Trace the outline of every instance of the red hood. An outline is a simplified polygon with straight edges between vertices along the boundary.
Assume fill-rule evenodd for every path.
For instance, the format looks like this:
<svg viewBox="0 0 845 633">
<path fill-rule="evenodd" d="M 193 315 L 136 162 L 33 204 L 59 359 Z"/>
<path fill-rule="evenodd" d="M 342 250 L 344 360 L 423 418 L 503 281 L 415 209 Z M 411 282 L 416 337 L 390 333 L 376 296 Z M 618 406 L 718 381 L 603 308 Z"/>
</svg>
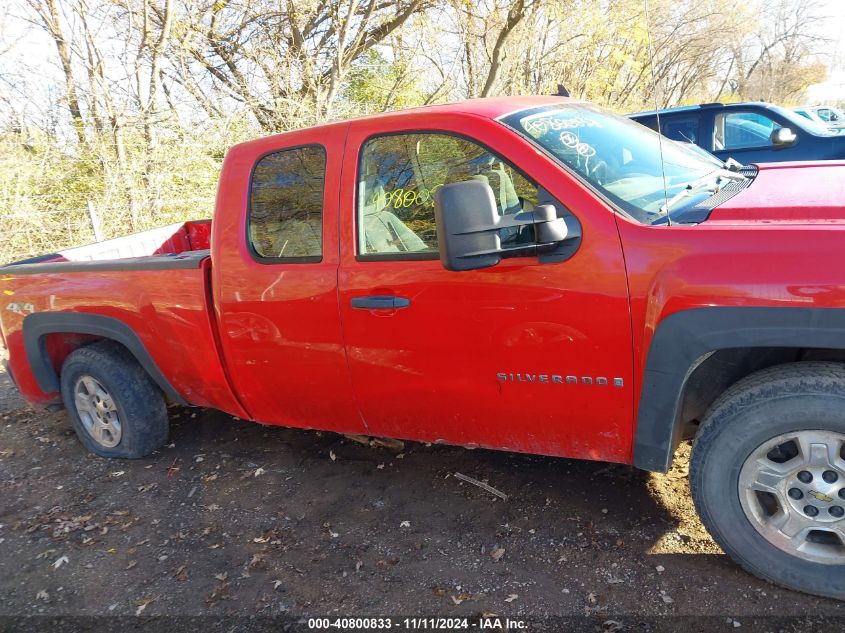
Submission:
<svg viewBox="0 0 845 633">
<path fill-rule="evenodd" d="M 750 186 L 713 210 L 708 221 L 732 223 L 757 222 L 792 223 L 820 223 L 845 221 L 845 161 L 819 161 L 815 162 L 772 163 L 758 165 L 759 172 Z"/>
</svg>

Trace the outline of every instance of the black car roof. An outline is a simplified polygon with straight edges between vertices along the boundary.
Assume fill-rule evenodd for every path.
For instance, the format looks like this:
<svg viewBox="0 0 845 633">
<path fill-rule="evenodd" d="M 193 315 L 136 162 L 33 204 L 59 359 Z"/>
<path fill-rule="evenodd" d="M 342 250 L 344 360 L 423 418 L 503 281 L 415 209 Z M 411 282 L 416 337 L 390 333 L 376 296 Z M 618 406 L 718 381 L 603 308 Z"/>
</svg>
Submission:
<svg viewBox="0 0 845 633">
<path fill-rule="evenodd" d="M 706 103 L 697 105 L 681 106 L 656 110 L 652 110 L 628 114 L 629 117 L 639 117 L 652 116 L 659 114 L 690 112 L 694 112 L 709 109 L 718 109 L 753 106 L 769 109 L 771 104 L 764 102 L 742 102 L 738 103 L 723 104 L 721 103 Z"/>
</svg>

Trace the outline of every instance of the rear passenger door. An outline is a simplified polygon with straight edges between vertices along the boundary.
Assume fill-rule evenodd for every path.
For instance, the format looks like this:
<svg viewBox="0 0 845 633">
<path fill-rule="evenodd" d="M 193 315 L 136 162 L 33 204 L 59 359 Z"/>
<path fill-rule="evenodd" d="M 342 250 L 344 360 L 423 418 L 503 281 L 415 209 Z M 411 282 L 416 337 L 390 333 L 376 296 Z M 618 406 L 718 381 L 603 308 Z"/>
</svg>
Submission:
<svg viewBox="0 0 845 633">
<path fill-rule="evenodd" d="M 631 386 L 631 338 L 624 265 L 613 213 L 603 208 L 587 213 L 587 203 L 564 172 L 498 123 L 438 113 L 438 129 L 408 127 L 408 118 L 381 124 L 374 135 L 363 124 L 350 126 L 341 197 L 341 256 L 339 298 L 350 369 L 358 406 L 369 434 L 551 454 L 624 461 L 630 448 Z M 536 256 L 506 259 L 489 270 L 448 272 L 439 261 L 433 195 L 445 184 L 475 179 L 490 184 L 500 215 L 531 209 L 535 203 L 551 203 L 576 217 L 583 230 L 583 244 L 567 261 L 542 265 Z M 528 231 L 510 231 L 501 238 L 514 244 L 533 242 L 532 226 Z"/>
<path fill-rule="evenodd" d="M 232 149 L 226 161 L 215 223 L 214 286 L 224 358 L 236 390 L 252 417 L 262 422 L 360 433 L 362 425 L 353 399 L 343 343 L 337 297 L 338 240 L 337 233 L 337 201 L 346 124 L 338 124 L 326 129 L 306 130 L 268 138 Z"/>
</svg>

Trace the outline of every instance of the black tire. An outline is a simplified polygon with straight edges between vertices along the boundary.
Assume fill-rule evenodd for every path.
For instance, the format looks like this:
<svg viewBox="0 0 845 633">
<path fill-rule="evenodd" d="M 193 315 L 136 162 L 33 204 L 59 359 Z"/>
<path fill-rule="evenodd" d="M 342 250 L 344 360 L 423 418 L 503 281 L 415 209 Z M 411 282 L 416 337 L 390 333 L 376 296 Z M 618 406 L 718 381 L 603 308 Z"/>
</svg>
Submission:
<svg viewBox="0 0 845 633">
<path fill-rule="evenodd" d="M 81 443 L 91 452 L 102 457 L 131 459 L 144 457 L 162 446 L 168 440 L 169 422 L 163 393 L 131 354 L 123 347 L 111 341 L 102 341 L 74 350 L 64 361 L 61 372 L 61 394 L 73 427 Z M 91 377 L 106 389 L 114 404 L 120 423 L 119 441 L 113 446 L 104 446 L 86 429 L 76 405 L 74 391 L 79 380 L 86 376 Z"/>
<path fill-rule="evenodd" d="M 777 366 L 754 373 L 731 387 L 712 406 L 704 418 L 695 440 L 690 467 L 690 482 L 693 499 L 702 522 L 722 549 L 745 569 L 762 579 L 801 592 L 843 600 L 845 596 L 845 565 L 808 561 L 775 546 L 762 536 L 745 514 L 740 501 L 739 476 L 746 459 L 760 446 L 778 436 L 803 430 L 845 432 L 845 365 L 828 362 L 804 362 Z"/>
</svg>

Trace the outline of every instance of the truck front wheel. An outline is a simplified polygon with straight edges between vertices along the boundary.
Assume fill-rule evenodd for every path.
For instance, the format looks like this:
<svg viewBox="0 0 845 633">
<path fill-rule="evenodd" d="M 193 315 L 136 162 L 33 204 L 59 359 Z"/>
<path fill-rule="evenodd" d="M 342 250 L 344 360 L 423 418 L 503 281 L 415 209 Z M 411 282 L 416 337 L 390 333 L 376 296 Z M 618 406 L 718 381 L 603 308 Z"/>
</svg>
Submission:
<svg viewBox="0 0 845 633">
<path fill-rule="evenodd" d="M 805 362 L 783 365 L 759 371 L 734 385 L 713 404 L 702 423 L 695 441 L 690 468 L 690 481 L 693 498 L 702 521 L 722 549 L 745 569 L 763 579 L 798 591 L 845 600 L 845 366 L 837 363 Z"/>
<path fill-rule="evenodd" d="M 121 346 L 110 341 L 102 341 L 78 349 L 68 355 L 61 369 L 61 394 L 73 427 L 82 444 L 91 452 L 103 457 L 126 458 L 139 458 L 149 454 L 164 444 L 168 436 L 169 424 L 164 397 L 161 391 L 135 359 Z"/>
</svg>

